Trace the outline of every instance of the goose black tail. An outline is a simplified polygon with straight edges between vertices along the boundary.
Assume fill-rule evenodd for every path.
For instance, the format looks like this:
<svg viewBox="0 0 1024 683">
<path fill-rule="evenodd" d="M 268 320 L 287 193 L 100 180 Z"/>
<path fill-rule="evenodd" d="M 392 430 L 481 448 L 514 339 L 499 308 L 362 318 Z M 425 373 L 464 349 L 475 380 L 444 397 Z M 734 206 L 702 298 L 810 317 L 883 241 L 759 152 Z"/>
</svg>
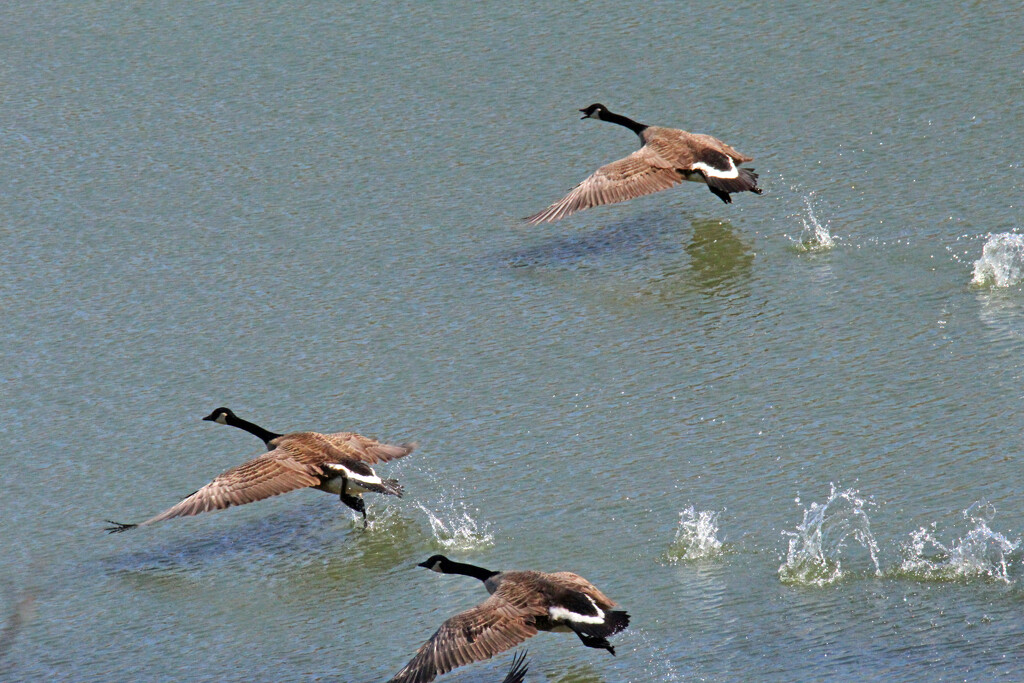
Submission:
<svg viewBox="0 0 1024 683">
<path fill-rule="evenodd" d="M 597 637 L 607 637 L 615 634 L 626 628 L 629 624 L 630 618 L 627 612 L 623 611 L 607 611 L 603 622 L 595 624 L 579 623 L 574 623 L 573 627 L 578 632 Z"/>
<path fill-rule="evenodd" d="M 710 175 L 705 176 L 706 182 L 711 192 L 727 203 L 731 203 L 730 193 L 749 191 L 759 195 L 763 192 L 757 185 L 758 174 L 751 169 L 745 168 L 739 168 L 737 178 L 723 178 Z"/>
<path fill-rule="evenodd" d="M 397 497 L 402 497 L 404 489 L 399 483 L 397 479 L 383 479 L 380 488 L 380 492 L 389 495 L 393 495 Z"/>
</svg>

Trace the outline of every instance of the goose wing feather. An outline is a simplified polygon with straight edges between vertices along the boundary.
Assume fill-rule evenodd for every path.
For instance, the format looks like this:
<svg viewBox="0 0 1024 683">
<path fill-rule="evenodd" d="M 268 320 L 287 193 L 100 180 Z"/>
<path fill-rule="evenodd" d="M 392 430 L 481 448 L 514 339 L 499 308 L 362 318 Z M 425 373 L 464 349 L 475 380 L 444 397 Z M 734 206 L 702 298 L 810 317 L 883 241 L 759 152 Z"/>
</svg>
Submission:
<svg viewBox="0 0 1024 683">
<path fill-rule="evenodd" d="M 556 572 L 545 575 L 545 578 L 551 583 L 567 589 L 579 592 L 589 596 L 595 601 L 600 608 L 605 609 L 616 606 L 618 604 L 606 596 L 595 586 L 584 578 L 572 572 Z"/>
<path fill-rule="evenodd" d="M 440 675 L 467 664 L 489 658 L 498 653 L 512 648 L 536 634 L 535 617 L 546 615 L 546 609 L 539 597 L 513 592 L 511 583 L 503 583 L 489 598 L 479 605 L 448 619 L 428 641 L 419 649 L 413 659 L 388 683 L 428 683 Z"/>
<path fill-rule="evenodd" d="M 290 449 L 280 447 L 247 462 L 223 472 L 206 485 L 163 512 L 143 522 L 139 526 L 147 525 L 177 517 L 189 516 L 253 502 L 291 491 L 319 484 L 322 469 L 315 464 L 296 461 Z"/>
<path fill-rule="evenodd" d="M 722 141 L 710 135 L 689 132 L 673 128 L 653 127 L 644 132 L 645 146 L 674 168 L 691 169 L 696 162 L 707 161 L 706 156 L 720 154 L 730 158 L 736 163 L 748 162 L 753 160 Z"/>
<path fill-rule="evenodd" d="M 513 658 L 511 668 L 502 683 L 522 683 L 528 670 L 529 664 L 526 659 L 528 651 L 524 650 L 516 654 Z"/>
<path fill-rule="evenodd" d="M 403 457 L 415 449 L 416 443 L 405 443 L 397 445 L 382 443 L 375 439 L 351 432 L 339 432 L 320 435 L 332 446 L 352 457 L 370 464 L 386 462 Z"/>
<path fill-rule="evenodd" d="M 567 194 L 564 198 L 526 219 L 531 225 L 558 220 L 578 211 L 601 205 L 617 203 L 670 188 L 682 181 L 675 169 L 675 165 L 667 161 L 657 152 L 647 145 L 624 158 L 601 167 Z"/>
</svg>

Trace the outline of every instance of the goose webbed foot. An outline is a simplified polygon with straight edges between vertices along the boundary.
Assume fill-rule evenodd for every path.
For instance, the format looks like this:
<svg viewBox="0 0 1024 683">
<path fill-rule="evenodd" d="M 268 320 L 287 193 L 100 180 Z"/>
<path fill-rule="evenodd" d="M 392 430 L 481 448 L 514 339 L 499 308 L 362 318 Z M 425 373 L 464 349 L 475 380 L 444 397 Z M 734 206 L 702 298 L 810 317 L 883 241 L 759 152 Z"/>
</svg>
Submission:
<svg viewBox="0 0 1024 683">
<path fill-rule="evenodd" d="M 729 193 L 725 191 L 709 186 L 710 191 L 715 195 L 721 199 L 725 203 L 733 203 Z"/>
<path fill-rule="evenodd" d="M 577 631 L 577 635 L 585 646 L 598 649 L 606 649 L 612 656 L 616 656 L 615 649 L 606 638 L 586 635 Z"/>
<path fill-rule="evenodd" d="M 340 495 L 341 502 L 350 508 L 362 514 L 364 530 L 368 528 L 368 521 L 367 519 L 365 501 L 359 496 L 353 496 L 342 492 Z"/>
</svg>

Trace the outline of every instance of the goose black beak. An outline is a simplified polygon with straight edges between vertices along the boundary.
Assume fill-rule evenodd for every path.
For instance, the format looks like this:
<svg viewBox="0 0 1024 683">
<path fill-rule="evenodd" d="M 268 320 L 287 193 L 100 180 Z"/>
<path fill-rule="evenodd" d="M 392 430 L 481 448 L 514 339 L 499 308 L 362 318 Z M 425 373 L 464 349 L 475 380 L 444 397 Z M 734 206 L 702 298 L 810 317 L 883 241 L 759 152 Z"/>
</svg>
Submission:
<svg viewBox="0 0 1024 683">
<path fill-rule="evenodd" d="M 420 563 L 417 565 L 419 567 L 430 568 L 430 566 L 429 561 L 425 561 Z"/>
<path fill-rule="evenodd" d="M 581 120 L 588 118 L 588 117 L 585 113 L 584 116 L 581 117 Z M 577 111 L 584 112 L 585 112 L 585 109 L 580 109 Z"/>
</svg>

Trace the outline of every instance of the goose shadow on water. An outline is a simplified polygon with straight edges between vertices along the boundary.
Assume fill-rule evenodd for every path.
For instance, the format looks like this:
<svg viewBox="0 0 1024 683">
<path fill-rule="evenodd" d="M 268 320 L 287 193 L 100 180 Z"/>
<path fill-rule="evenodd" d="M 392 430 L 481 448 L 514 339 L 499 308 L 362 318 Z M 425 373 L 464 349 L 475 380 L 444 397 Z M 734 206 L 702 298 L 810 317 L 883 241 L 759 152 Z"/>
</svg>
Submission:
<svg viewBox="0 0 1024 683">
<path fill-rule="evenodd" d="M 532 680 L 545 680 L 551 683 L 606 683 L 608 679 L 592 664 L 575 665 L 558 674 L 547 673 L 545 678 L 540 672 L 542 657 L 535 659 L 531 652 L 530 669 L 524 679 L 527 683 Z M 502 659 L 495 657 L 485 663 L 481 663 L 476 667 L 455 670 L 437 679 L 439 683 L 443 681 L 447 683 L 503 683 L 501 676 L 507 672 L 511 662 L 511 658 Z M 552 668 L 557 668 L 557 663 L 548 660 L 547 665 Z M 535 667 L 538 672 L 534 675 Z"/>
<path fill-rule="evenodd" d="M 243 562 L 247 567 L 278 563 L 282 557 L 303 557 L 302 565 L 331 558 L 343 551 L 346 557 L 369 555 L 378 556 L 372 549 L 383 544 L 398 547 L 406 547 L 419 537 L 421 525 L 399 511 L 385 508 L 376 514 L 371 514 L 369 531 L 364 531 L 359 520 L 346 512 L 341 513 L 335 508 L 312 504 L 283 510 L 216 530 L 205 528 L 200 535 L 184 540 L 178 534 L 168 540 L 150 541 L 147 548 L 116 553 L 102 561 L 106 571 L 126 575 L 162 572 L 190 571 Z M 393 557 L 396 565 L 402 560 Z M 161 533 L 154 529 L 150 534 Z"/>
<path fill-rule="evenodd" d="M 530 247 L 498 255 L 496 259 L 508 267 L 543 269 L 585 269 L 631 262 L 639 267 L 643 281 L 635 292 L 641 301 L 653 299 L 665 303 L 683 301 L 695 293 L 710 297 L 735 296 L 751 278 L 756 255 L 752 245 L 730 222 L 714 219 L 696 219 L 665 211 L 645 213 L 611 225 L 582 233 L 558 236 Z M 691 226 L 689 240 L 680 239 L 686 232 L 686 222 Z"/>
<path fill-rule="evenodd" d="M 8 660 L 8 655 L 19 633 L 26 622 L 30 620 L 33 615 L 33 607 L 35 596 L 33 592 L 23 592 L 15 595 L 12 591 L 8 598 L 12 604 L 3 620 L 0 630 L 0 674 L 10 673 L 11 664 Z"/>
<path fill-rule="evenodd" d="M 510 267 L 519 268 L 584 268 L 598 265 L 605 259 L 650 259 L 662 254 L 678 253 L 681 249 L 677 236 L 687 221 L 687 217 L 668 210 L 644 212 L 606 226 L 567 234 L 563 232 L 532 246 L 496 254 L 494 260 Z"/>
</svg>

